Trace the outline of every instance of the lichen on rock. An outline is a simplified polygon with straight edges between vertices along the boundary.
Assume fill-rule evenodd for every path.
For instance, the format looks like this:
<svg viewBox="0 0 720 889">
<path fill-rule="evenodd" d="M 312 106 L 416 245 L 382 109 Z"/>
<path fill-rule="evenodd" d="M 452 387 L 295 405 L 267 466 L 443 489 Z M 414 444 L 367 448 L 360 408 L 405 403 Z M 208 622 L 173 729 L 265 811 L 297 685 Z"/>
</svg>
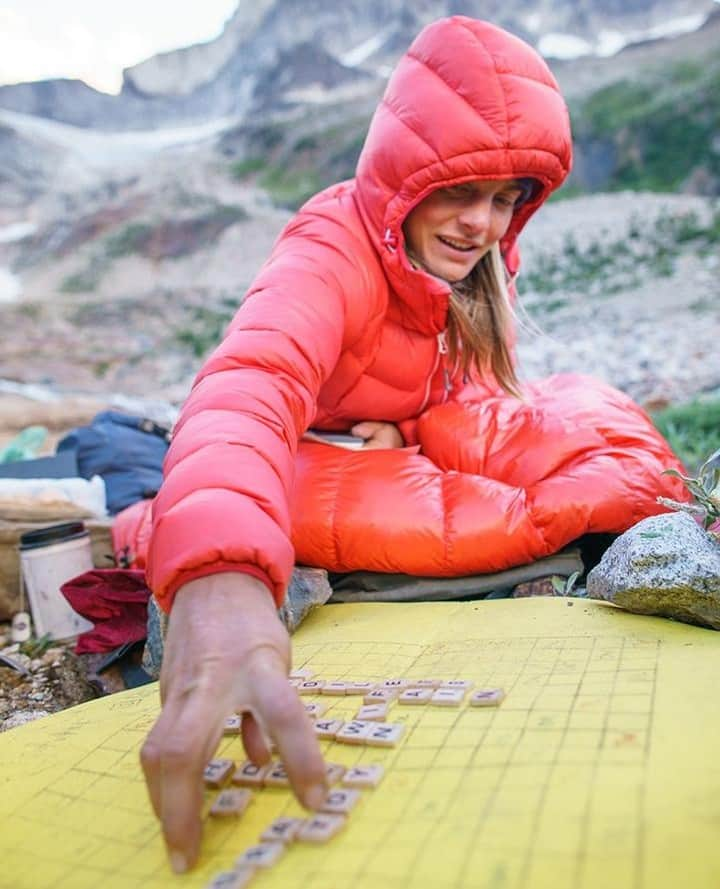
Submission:
<svg viewBox="0 0 720 889">
<path fill-rule="evenodd" d="M 720 629 L 720 546 L 713 535 L 705 531 L 686 513 L 671 513 L 644 519 L 617 539 L 606 552 L 601 561 L 587 576 L 587 592 L 589 597 L 609 601 L 633 613 L 663 616 L 691 624 Z"/>
</svg>

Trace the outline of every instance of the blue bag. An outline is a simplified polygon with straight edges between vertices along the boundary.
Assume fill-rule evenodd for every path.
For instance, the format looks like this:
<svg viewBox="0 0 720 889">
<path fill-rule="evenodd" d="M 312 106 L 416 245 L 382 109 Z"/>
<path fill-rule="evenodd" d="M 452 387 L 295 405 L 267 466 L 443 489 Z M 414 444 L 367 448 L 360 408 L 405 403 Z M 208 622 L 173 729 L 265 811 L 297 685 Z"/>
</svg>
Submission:
<svg viewBox="0 0 720 889">
<path fill-rule="evenodd" d="M 162 464 L 169 445 L 170 431 L 148 419 L 112 411 L 104 411 L 95 416 L 90 425 L 76 428 L 57 443 L 57 452 L 72 450 L 76 452 L 79 475 L 88 479 L 99 474 L 105 480 L 108 512 L 115 514 L 138 500 L 155 496 L 162 482 Z"/>
</svg>

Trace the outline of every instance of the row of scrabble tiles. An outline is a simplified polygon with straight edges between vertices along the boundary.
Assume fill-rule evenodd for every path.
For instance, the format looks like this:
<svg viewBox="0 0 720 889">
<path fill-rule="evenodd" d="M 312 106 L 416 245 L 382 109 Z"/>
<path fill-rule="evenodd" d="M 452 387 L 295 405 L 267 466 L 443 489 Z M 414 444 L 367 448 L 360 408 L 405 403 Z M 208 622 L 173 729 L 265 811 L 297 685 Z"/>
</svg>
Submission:
<svg viewBox="0 0 720 889">
<path fill-rule="evenodd" d="M 342 781 L 343 787 L 331 789 L 320 810 L 308 818 L 278 817 L 260 834 L 260 842 L 246 849 L 237 859 L 233 870 L 217 874 L 208 885 L 207 889 L 243 889 L 258 871 L 274 866 L 285 852 L 288 845 L 295 841 L 313 844 L 326 843 L 344 828 L 348 815 L 360 800 L 360 788 L 371 788 L 376 786 L 382 778 L 384 770 L 381 764 L 360 765 L 349 768 L 334 764 L 327 764 L 329 785 Z M 209 814 L 213 817 L 241 817 L 255 796 L 247 787 L 222 789 L 212 804 Z M 273 786 L 269 778 L 280 767 L 287 786 L 287 776 L 281 763 L 259 766 L 247 761 L 233 773 L 231 780 L 237 784 L 247 783 L 254 787 Z M 206 771 L 212 786 L 218 786 L 217 781 L 226 781 L 230 771 L 227 767 L 228 761 L 234 767 L 232 760 L 212 760 Z"/>
<path fill-rule="evenodd" d="M 405 689 L 416 689 L 461 688 L 467 690 L 475 686 L 472 681 L 464 679 L 452 679 L 446 680 L 426 678 L 413 679 L 403 678 L 391 678 L 379 681 L 332 680 L 319 678 L 308 678 L 295 674 L 290 674 L 289 682 L 301 695 L 318 694 L 333 696 L 356 695 L 365 695 L 377 690 L 387 689 L 401 691 Z"/>
<path fill-rule="evenodd" d="M 210 761 L 204 771 L 203 778 L 207 787 L 217 789 L 222 788 L 229 784 L 244 788 L 281 787 L 289 787 L 289 779 L 284 764 L 278 760 L 261 766 L 247 759 L 238 767 L 233 759 L 218 758 Z M 348 768 L 336 763 L 326 763 L 326 783 L 331 787 L 340 781 L 345 788 L 375 787 L 383 776 L 383 768 L 380 764 L 365 765 Z"/>
</svg>

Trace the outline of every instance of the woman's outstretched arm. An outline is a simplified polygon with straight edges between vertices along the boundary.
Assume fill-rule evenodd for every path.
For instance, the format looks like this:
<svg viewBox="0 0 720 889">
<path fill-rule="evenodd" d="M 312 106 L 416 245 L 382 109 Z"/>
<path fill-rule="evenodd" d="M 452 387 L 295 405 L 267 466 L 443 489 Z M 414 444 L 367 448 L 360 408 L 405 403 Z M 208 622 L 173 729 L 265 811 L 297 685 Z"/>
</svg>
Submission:
<svg viewBox="0 0 720 889">
<path fill-rule="evenodd" d="M 234 572 L 216 574 L 190 582 L 177 592 L 169 626 L 160 681 L 163 710 L 140 752 L 152 806 L 161 823 L 173 871 L 184 872 L 197 861 L 201 841 L 202 772 L 216 750 L 227 715 L 243 712 L 242 737 L 248 758 L 259 764 L 269 760 L 268 741 L 275 742 L 297 797 L 307 808 L 319 808 L 326 795 L 324 764 L 315 735 L 298 696 L 289 683 L 290 640 L 277 615 L 274 602 L 265 584 L 248 575 Z"/>
</svg>

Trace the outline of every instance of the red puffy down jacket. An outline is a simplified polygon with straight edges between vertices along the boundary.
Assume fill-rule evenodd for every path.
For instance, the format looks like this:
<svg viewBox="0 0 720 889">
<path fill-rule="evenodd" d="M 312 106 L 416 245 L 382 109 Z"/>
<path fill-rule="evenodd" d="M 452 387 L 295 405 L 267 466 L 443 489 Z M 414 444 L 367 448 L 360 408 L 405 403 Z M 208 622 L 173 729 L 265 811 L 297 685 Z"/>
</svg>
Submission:
<svg viewBox="0 0 720 889">
<path fill-rule="evenodd" d="M 407 263 L 401 226 L 409 210 L 437 187 L 467 180 L 533 177 L 543 188 L 517 210 L 501 246 L 510 271 L 517 267 L 516 237 L 531 214 L 566 177 L 572 158 L 567 110 L 549 68 L 527 44 L 488 23 L 455 16 L 427 26 L 398 65 L 372 121 L 355 179 L 332 187 L 309 201 L 285 228 L 219 346 L 206 361 L 182 412 L 165 465 L 165 482 L 154 503 L 147 569 L 149 584 L 166 610 L 176 590 L 189 580 L 218 571 L 243 570 L 263 579 L 280 602 L 295 561 L 339 571 L 366 569 L 447 577 L 502 569 L 548 555 L 587 531 L 622 531 L 644 516 L 658 512 L 657 494 L 683 497 L 678 482 L 659 473 L 677 462 L 644 413 L 622 394 L 588 378 L 564 376 L 528 387 L 525 402 L 504 395 L 492 379 L 463 382 L 446 364 L 440 347 L 447 317 L 449 286 Z M 298 439 L 309 426 L 343 431 L 362 419 L 397 422 L 411 448 L 356 453 Z M 120 545 L 139 533 L 142 504 L 118 523 L 116 538 Z"/>
</svg>

